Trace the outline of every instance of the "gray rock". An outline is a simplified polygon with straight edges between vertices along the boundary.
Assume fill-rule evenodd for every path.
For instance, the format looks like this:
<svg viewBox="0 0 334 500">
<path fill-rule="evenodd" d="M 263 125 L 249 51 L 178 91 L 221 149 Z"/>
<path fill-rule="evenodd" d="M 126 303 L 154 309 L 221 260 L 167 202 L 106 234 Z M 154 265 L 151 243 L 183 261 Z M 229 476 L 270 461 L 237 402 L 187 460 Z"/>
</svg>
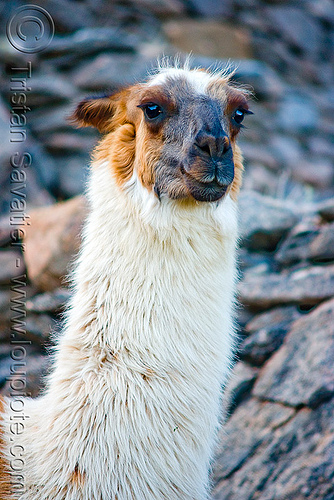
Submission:
<svg viewBox="0 0 334 500">
<path fill-rule="evenodd" d="M 67 35 L 59 35 L 54 37 L 51 43 L 43 52 L 42 56 L 55 58 L 64 54 L 71 54 L 74 62 L 80 55 L 85 58 L 101 51 L 133 51 L 138 44 L 140 40 L 137 36 L 119 28 L 111 26 L 112 27 L 93 27 L 95 28 L 86 27 L 79 29 L 75 33 Z"/>
<path fill-rule="evenodd" d="M 279 106 L 277 118 L 278 126 L 285 131 L 295 133 L 309 132 L 313 130 L 317 127 L 319 117 L 317 109 L 313 101 L 306 96 L 304 96 L 300 93 L 294 92 L 290 92 L 285 94 Z"/>
<path fill-rule="evenodd" d="M 261 329 L 269 328 L 273 326 L 282 328 L 287 330 L 291 323 L 300 317 L 300 313 L 296 306 L 284 306 L 280 307 L 277 307 L 263 313 L 261 313 L 255 316 L 246 324 L 245 329 L 246 333 L 251 334 Z"/>
<path fill-rule="evenodd" d="M 4 102 L 0 96 L 0 135 L 1 139 L 0 158 L 0 163 L 5 162 L 7 163 L 10 156 L 17 150 L 11 142 L 10 125 L 10 116 Z M 0 181 L 2 181 L 2 177 L 5 171 L 1 167 L 0 172 Z"/>
<path fill-rule="evenodd" d="M 303 405 L 315 407 L 334 395 L 334 300 L 332 299 L 318 307 L 307 315 L 294 322 L 290 331 L 285 340 L 284 344 L 279 350 L 267 363 L 259 376 L 252 393 L 260 398 L 278 402 L 296 407 Z"/>
<path fill-rule="evenodd" d="M 0 318 L 1 322 L 7 321 L 10 317 L 11 316 L 10 311 L 10 302 L 11 294 L 10 290 L 9 290 L 3 289 L 5 290 L 0 290 Z"/>
<path fill-rule="evenodd" d="M 73 80 L 76 85 L 83 89 L 94 91 L 99 91 L 107 89 L 114 90 L 119 88 L 127 84 L 131 84 L 136 80 L 144 78 L 147 72 L 146 70 L 150 65 L 150 61 L 141 56 L 126 54 L 102 54 L 92 61 L 85 63 L 78 69 L 73 72 Z"/>
<path fill-rule="evenodd" d="M 272 22 L 273 29 L 294 49 L 298 49 L 310 57 L 315 58 L 319 55 L 323 41 L 321 27 L 318 21 L 304 10 L 297 7 L 287 6 L 276 6 L 265 9 L 265 16 Z"/>
<path fill-rule="evenodd" d="M 64 308 L 71 295 L 69 290 L 65 288 L 58 288 L 52 292 L 48 292 L 41 294 L 39 294 L 30 299 L 26 303 L 26 307 L 27 311 L 31 312 L 40 313 L 54 313 L 62 311 Z"/>
<path fill-rule="evenodd" d="M 304 408 L 294 416 L 292 409 L 270 403 L 262 403 L 262 408 L 258 402 L 252 401 L 239 407 L 226 426 L 232 429 L 226 438 L 222 437 L 222 451 L 219 457 L 216 472 L 216 485 L 213 496 L 214 500 L 250 500 L 258 498 L 262 500 L 284 499 L 303 500 L 307 498 L 311 500 L 331 500 L 334 495 L 334 468 L 333 464 L 334 432 L 333 423 L 334 401 L 321 405 L 315 412 Z M 284 409 L 287 413 L 282 415 L 280 423 L 273 425 L 275 413 Z M 234 474 L 229 465 L 230 460 L 235 467 Z M 224 474 L 225 468 L 230 474 Z"/>
<path fill-rule="evenodd" d="M 86 149 L 86 155 L 70 154 L 61 157 L 58 162 L 59 172 L 59 189 L 63 194 L 65 198 L 71 198 L 81 194 L 84 190 L 88 173 L 88 167 L 90 160 L 88 149 Z"/>
<path fill-rule="evenodd" d="M 224 479 L 228 478 L 244 464 L 261 444 L 269 441 L 273 430 L 287 422 L 294 414 L 294 410 L 275 403 L 266 403 L 260 402 L 253 398 L 238 407 L 220 433 L 219 438 L 219 446 L 217 451 L 213 477 L 215 483 L 219 482 Z M 230 498 L 227 496 L 216 496 L 213 498 Z M 236 496 L 233 498 L 250 498 L 248 497 Z"/>
<path fill-rule="evenodd" d="M 245 331 L 252 333 L 242 343 L 240 347 L 240 358 L 256 366 L 262 366 L 265 361 L 281 346 L 292 322 L 299 318 L 300 314 L 295 306 L 286 306 L 269 311 L 256 316 L 245 326 Z"/>
<path fill-rule="evenodd" d="M 34 347 L 28 348 L 26 346 L 27 354 L 25 361 L 25 373 L 24 378 L 26 386 L 24 391 L 27 396 L 37 397 L 44 385 L 45 380 L 45 376 L 49 371 L 51 363 L 50 357 L 40 354 Z M 21 374 L 12 375 L 9 380 L 11 366 L 13 365 L 13 360 L 10 358 L 6 358 L 0 372 L 0 387 L 2 381 L 3 385 L 1 392 L 3 396 L 10 396 L 13 392 L 10 386 L 10 380 L 13 380 L 22 378 Z M 4 377 L 1 379 L 1 375 Z"/>
<path fill-rule="evenodd" d="M 334 158 L 334 147 L 331 141 L 330 142 L 327 138 L 320 136 L 315 136 L 315 135 L 311 137 L 310 138 L 308 142 L 308 146 L 311 152 L 314 156 Z"/>
<path fill-rule="evenodd" d="M 56 154 L 72 152 L 79 153 L 91 151 L 96 144 L 98 138 L 97 134 L 88 134 L 78 133 L 75 131 L 67 132 L 56 132 L 45 137 L 44 143 L 48 149 Z"/>
<path fill-rule="evenodd" d="M 241 224 L 241 233 L 242 245 L 252 250 L 273 250 L 283 236 L 297 221 L 298 217 L 291 208 L 288 207 L 286 202 L 270 198 L 251 191 L 243 191 L 240 196 L 240 205 L 239 209 Z"/>
<path fill-rule="evenodd" d="M 94 23 L 94 19 L 91 14 L 91 11 L 85 3 L 77 2 L 73 3 L 65 0 L 41 0 L 39 5 L 46 9 L 52 17 L 58 31 L 73 31 L 82 27 L 91 25 Z"/>
<path fill-rule="evenodd" d="M 257 164 L 263 165 L 268 168 L 272 170 L 277 171 L 279 165 L 279 161 L 277 161 L 277 157 L 265 146 L 261 144 L 261 148 L 258 144 L 254 144 L 247 142 L 241 142 L 242 146 L 242 151 L 246 162 L 249 163 L 251 162 Z M 246 173 L 247 176 L 247 170 Z"/>
<path fill-rule="evenodd" d="M 208 0 L 204 2 L 200 0 L 192 0 L 191 5 L 197 14 L 215 18 L 224 17 L 225 19 L 232 14 L 233 10 L 233 0 L 227 0 L 223 2 L 218 2 L 214 0 Z"/>
<path fill-rule="evenodd" d="M 261 99 L 278 98 L 284 93 L 285 86 L 279 76 L 265 62 L 254 60 L 248 59 L 250 60 L 241 60 L 237 62 L 237 68 L 233 79 L 249 86 L 253 89 L 257 98 Z"/>
<path fill-rule="evenodd" d="M 322 225 L 314 221 L 306 222 L 302 222 L 296 226 L 282 243 L 275 255 L 275 260 L 283 266 L 292 264 L 302 260 L 307 260 L 315 262 L 321 262 L 330 260 L 334 260 L 334 223 Z"/>
<path fill-rule="evenodd" d="M 71 108 L 68 104 L 64 105 L 55 107 L 51 110 L 40 110 L 33 113 L 30 118 L 30 125 L 33 131 L 39 134 L 44 133 L 52 133 L 60 131 L 66 131 L 71 130 L 72 127 L 67 120 L 67 119 L 71 113 Z"/>
<path fill-rule="evenodd" d="M 2 250 L 0 253 L 0 285 L 9 284 L 12 278 L 17 277 L 21 275 L 25 272 L 25 267 L 24 260 L 22 255 L 19 251 L 13 250 Z"/>
<path fill-rule="evenodd" d="M 284 135 L 276 134 L 270 138 L 270 149 L 271 153 L 279 162 L 283 168 L 290 167 L 301 160 L 304 156 L 302 147 L 299 141 L 295 138 L 290 135 Z"/>
<path fill-rule="evenodd" d="M 240 360 L 234 367 L 232 372 L 231 377 L 227 385 L 224 395 L 224 404 L 226 405 L 228 417 L 232 414 L 235 409 L 250 393 L 258 374 L 258 370 L 255 368 Z"/>
<path fill-rule="evenodd" d="M 29 80 L 29 86 L 31 89 L 28 95 L 27 102 L 28 106 L 35 109 L 43 106 L 57 103 L 72 100 L 77 96 L 77 92 L 71 81 L 64 77 L 53 72 L 47 72 L 43 71 L 42 73 L 32 76 Z M 27 119 L 29 121 L 29 115 Z"/>
<path fill-rule="evenodd" d="M 292 177 L 296 180 L 304 184 L 308 184 L 318 189 L 326 189 L 328 186 L 333 185 L 334 175 L 333 163 L 329 160 L 324 158 L 322 159 L 315 158 L 311 160 L 309 159 L 303 158 L 290 164 L 291 168 Z"/>
<path fill-rule="evenodd" d="M 334 221 L 334 199 L 330 199 L 328 200 L 324 200 L 326 201 L 320 203 L 317 208 L 318 213 L 320 214 L 323 219 L 327 221 L 332 222 Z"/>
<path fill-rule="evenodd" d="M 26 336 L 34 342 L 41 344 L 50 338 L 50 333 L 54 332 L 58 324 L 57 323 L 54 318 L 46 314 L 28 313 L 26 321 Z"/>
<path fill-rule="evenodd" d="M 289 304 L 314 305 L 324 300 L 328 299 L 334 295 L 334 265 L 322 265 L 298 269 L 291 272 L 285 271 L 281 273 L 259 274 L 249 270 L 245 272 L 243 280 L 239 284 L 238 290 L 240 299 L 243 304 L 259 309 L 267 308 L 282 304 Z"/>
</svg>

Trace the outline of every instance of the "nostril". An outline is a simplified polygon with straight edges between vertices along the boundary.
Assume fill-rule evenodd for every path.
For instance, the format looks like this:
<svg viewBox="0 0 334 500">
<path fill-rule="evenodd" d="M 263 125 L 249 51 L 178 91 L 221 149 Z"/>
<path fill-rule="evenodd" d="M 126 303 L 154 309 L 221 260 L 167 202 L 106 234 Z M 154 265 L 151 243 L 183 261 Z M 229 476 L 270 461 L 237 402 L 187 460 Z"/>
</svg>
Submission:
<svg viewBox="0 0 334 500">
<path fill-rule="evenodd" d="M 223 136 L 225 137 L 222 137 L 221 148 L 221 152 L 224 154 L 229 150 L 231 146 L 230 147 L 230 142 L 227 136 Z"/>
<path fill-rule="evenodd" d="M 211 150 L 209 144 L 205 143 L 201 145 L 197 143 L 194 144 L 203 152 L 209 155 L 211 155 Z"/>
</svg>

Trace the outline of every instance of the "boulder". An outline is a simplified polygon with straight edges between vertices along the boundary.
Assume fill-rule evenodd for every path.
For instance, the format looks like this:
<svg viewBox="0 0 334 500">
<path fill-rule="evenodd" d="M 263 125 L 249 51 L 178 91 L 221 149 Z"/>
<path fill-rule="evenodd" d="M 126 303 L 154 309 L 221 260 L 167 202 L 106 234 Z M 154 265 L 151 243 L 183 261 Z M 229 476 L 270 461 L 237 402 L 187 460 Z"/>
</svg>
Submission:
<svg viewBox="0 0 334 500">
<path fill-rule="evenodd" d="M 30 217 L 31 225 L 25 228 L 26 232 L 24 243 L 25 250 L 24 255 L 29 278 L 36 287 L 41 290 L 52 290 L 60 286 L 64 281 L 66 276 L 69 271 L 68 265 L 73 258 L 79 247 L 80 241 L 80 231 L 86 211 L 84 197 L 80 196 L 71 200 L 30 212 Z"/>
<path fill-rule="evenodd" d="M 294 322 L 285 340 L 284 344 L 268 361 L 261 372 L 253 389 L 253 394 L 262 399 L 279 402 L 290 406 L 299 407 L 303 405 L 315 407 L 334 395 L 334 298 L 319 306 L 314 310 Z"/>
<path fill-rule="evenodd" d="M 316 219 L 303 221 L 295 227 L 281 245 L 275 255 L 275 260 L 283 266 L 287 266 L 302 260 L 317 262 L 334 260 L 334 223 L 326 224 L 321 224 Z"/>
<path fill-rule="evenodd" d="M 243 191 L 240 196 L 240 203 L 239 208 L 241 227 L 241 241 L 243 246 L 252 250 L 273 250 L 284 235 L 294 226 L 298 219 L 298 215 L 288 205 L 285 201 L 271 198 L 252 191 Z"/>
<path fill-rule="evenodd" d="M 213 494 L 213 500 L 229 500 L 252 499 L 271 500 L 275 499 L 294 500 L 331 500 L 334 496 L 334 469 L 333 460 L 334 438 L 334 401 L 323 404 L 316 410 L 302 409 L 295 414 L 293 409 L 276 403 L 260 402 L 253 398 L 238 408 L 226 425 L 225 434 L 221 436 L 221 452 L 218 457 L 214 471 L 215 488 Z"/>
<path fill-rule="evenodd" d="M 244 304 L 259 309 L 263 309 L 282 304 L 287 304 L 314 305 L 333 296 L 334 294 L 334 264 L 317 266 L 303 267 L 292 271 L 286 270 L 280 273 L 257 273 L 255 269 L 245 271 L 244 276 L 238 287 L 240 300 Z"/>
</svg>

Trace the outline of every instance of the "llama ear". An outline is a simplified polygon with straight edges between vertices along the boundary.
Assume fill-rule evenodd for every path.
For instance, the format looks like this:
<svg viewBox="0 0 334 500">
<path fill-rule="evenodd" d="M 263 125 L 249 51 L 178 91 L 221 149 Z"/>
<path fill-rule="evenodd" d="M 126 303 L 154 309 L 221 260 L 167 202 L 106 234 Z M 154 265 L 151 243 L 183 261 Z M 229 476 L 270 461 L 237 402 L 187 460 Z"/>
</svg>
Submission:
<svg viewBox="0 0 334 500">
<path fill-rule="evenodd" d="M 73 113 L 69 117 L 70 121 L 80 127 L 86 127 L 91 126 L 97 128 L 102 133 L 110 131 L 112 119 L 114 115 L 116 107 L 116 103 L 111 94 L 110 96 L 94 97 L 90 97 L 83 100 L 79 103 Z"/>
</svg>

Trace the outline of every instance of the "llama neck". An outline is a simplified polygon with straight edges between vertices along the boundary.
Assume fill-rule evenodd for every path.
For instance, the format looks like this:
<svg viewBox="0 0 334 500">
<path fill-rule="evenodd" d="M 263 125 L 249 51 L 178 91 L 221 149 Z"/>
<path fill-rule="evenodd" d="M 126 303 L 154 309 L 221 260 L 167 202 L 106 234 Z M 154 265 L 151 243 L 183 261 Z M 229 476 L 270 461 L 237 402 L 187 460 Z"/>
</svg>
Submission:
<svg viewBox="0 0 334 500">
<path fill-rule="evenodd" d="M 84 231 L 83 246 L 74 278 L 75 292 L 68 317 L 68 325 L 64 339 L 65 343 L 80 345 L 88 349 L 99 347 L 113 353 L 127 350 L 143 356 L 148 352 L 161 352 L 167 359 L 173 345 L 173 359 L 183 358 L 190 345 L 195 346 L 201 336 L 207 339 L 207 349 L 219 347 L 222 324 L 229 320 L 233 301 L 234 279 L 234 261 L 236 230 L 236 217 L 234 203 L 228 198 L 219 205 L 200 204 L 184 208 L 169 200 L 158 201 L 132 178 L 126 193 L 118 189 L 107 165 L 99 165 L 92 173 L 90 194 L 92 209 Z"/>
</svg>

